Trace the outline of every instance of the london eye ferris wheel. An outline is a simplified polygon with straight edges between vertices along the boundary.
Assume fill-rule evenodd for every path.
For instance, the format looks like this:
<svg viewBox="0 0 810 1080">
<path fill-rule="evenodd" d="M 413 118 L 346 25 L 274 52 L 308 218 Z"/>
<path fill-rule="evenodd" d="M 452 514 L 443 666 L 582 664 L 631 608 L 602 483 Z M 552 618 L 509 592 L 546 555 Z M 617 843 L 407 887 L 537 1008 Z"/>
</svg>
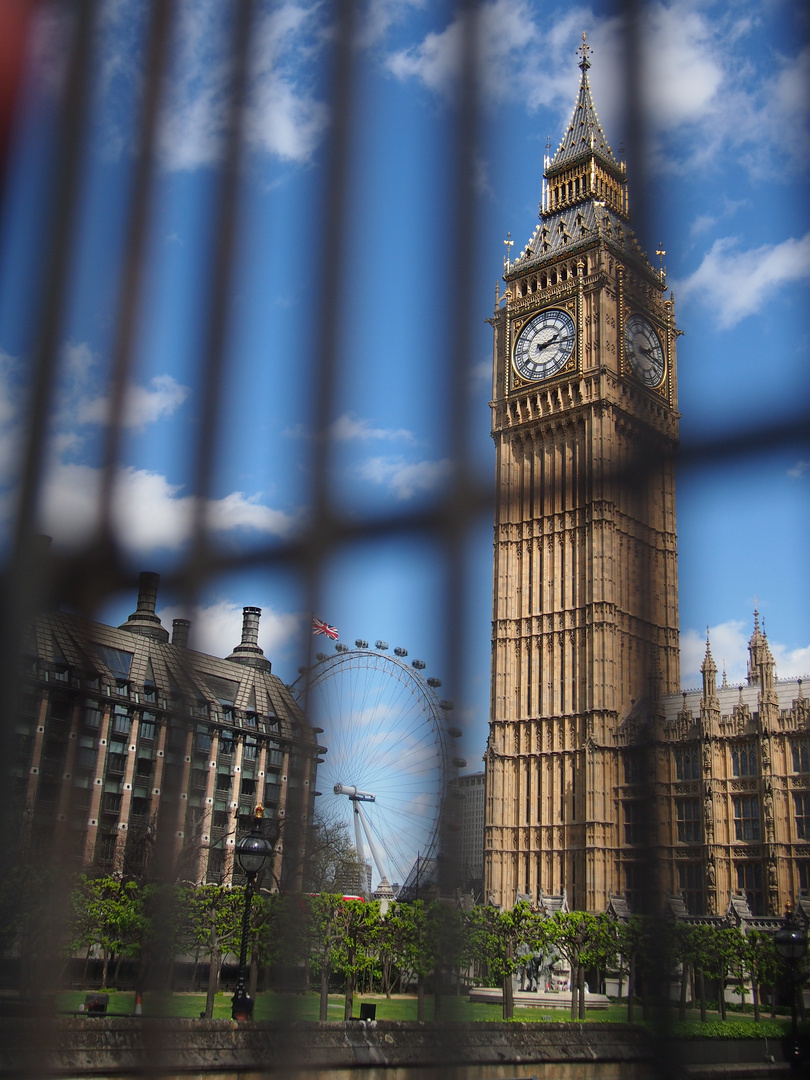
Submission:
<svg viewBox="0 0 810 1080">
<path fill-rule="evenodd" d="M 318 809 L 325 821 L 345 823 L 364 862 L 370 855 L 377 887 L 404 882 L 417 860 L 429 861 L 437 855 L 440 815 L 454 770 L 465 763 L 452 753 L 452 741 L 462 733 L 449 719 L 453 704 L 439 697 L 440 680 L 424 674 L 426 665 L 420 660 L 409 661 L 406 648 L 389 649 L 388 642 L 378 640 L 372 648 L 366 641 L 357 640 L 353 649 L 338 642 L 334 655 L 318 653 L 314 664 L 303 670 L 293 689 L 299 703 L 307 712 L 310 724 L 324 733 L 318 736 L 328 749 L 317 773 Z"/>
</svg>

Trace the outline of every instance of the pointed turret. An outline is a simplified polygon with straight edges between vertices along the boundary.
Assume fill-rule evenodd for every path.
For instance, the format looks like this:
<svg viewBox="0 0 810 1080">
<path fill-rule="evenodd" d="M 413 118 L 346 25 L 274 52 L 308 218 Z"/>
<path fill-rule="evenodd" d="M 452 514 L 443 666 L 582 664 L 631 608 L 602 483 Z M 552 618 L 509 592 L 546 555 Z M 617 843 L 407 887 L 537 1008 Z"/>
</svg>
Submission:
<svg viewBox="0 0 810 1080">
<path fill-rule="evenodd" d="M 533 267 L 575 248 L 582 250 L 596 242 L 609 243 L 623 258 L 632 259 L 657 287 L 664 288 L 662 274 L 651 266 L 629 225 L 630 218 L 625 164 L 617 159 L 608 142 L 596 112 L 588 76 L 590 50 L 584 33 L 579 66 L 582 73 L 576 101 L 570 121 L 555 154 L 544 154 L 542 196 L 540 206 L 540 221 L 527 245 L 520 252 L 514 262 L 506 254 L 504 279 L 509 282 Z M 511 237 L 504 242 L 511 248 Z"/>
<path fill-rule="evenodd" d="M 588 76 L 590 48 L 583 33 L 583 43 L 579 50 L 582 56 L 579 66 L 582 72 L 578 95 L 571 119 L 554 157 L 544 160 L 544 175 L 547 182 L 542 209 L 543 213 L 562 209 L 594 198 L 626 221 L 628 213 L 624 165 L 617 161 L 601 127 L 593 101 Z"/>
<path fill-rule="evenodd" d="M 766 689 L 772 688 L 774 675 L 774 663 L 764 631 L 764 626 L 760 629 L 759 613 L 755 606 L 754 613 L 754 629 L 749 642 L 749 656 L 747 668 L 747 680 L 750 685 L 759 685 Z"/>
<path fill-rule="evenodd" d="M 707 626 L 706 648 L 704 660 L 701 667 L 701 671 L 703 678 L 703 694 L 701 704 L 706 705 L 716 700 L 717 694 L 717 687 L 716 682 L 717 672 L 717 668 L 712 656 L 710 647 L 709 630 Z"/>
<path fill-rule="evenodd" d="M 616 159 L 601 127 L 593 101 L 587 72 L 591 66 L 588 56 L 592 51 L 587 42 L 587 35 L 583 32 L 583 43 L 578 51 L 582 57 L 578 66 L 582 72 L 578 96 L 571 118 L 557 151 L 549 163 L 549 170 L 556 170 L 570 164 L 583 156 L 595 155 L 601 158 L 605 164 L 617 171 L 622 172 L 622 167 Z"/>
</svg>

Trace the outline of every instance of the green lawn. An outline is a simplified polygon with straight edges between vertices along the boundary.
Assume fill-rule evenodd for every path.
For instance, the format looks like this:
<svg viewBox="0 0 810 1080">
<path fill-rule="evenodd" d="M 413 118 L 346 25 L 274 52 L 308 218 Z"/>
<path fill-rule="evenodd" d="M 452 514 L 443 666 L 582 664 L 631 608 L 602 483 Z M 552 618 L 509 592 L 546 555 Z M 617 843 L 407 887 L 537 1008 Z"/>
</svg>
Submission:
<svg viewBox="0 0 810 1080">
<path fill-rule="evenodd" d="M 319 997 L 315 994 L 280 995 L 268 992 L 258 995 L 255 1010 L 255 1020 L 291 1019 L 318 1020 Z M 205 1005 L 205 995 L 179 993 L 168 995 L 146 994 L 143 1001 L 143 1015 L 198 1018 Z M 466 997 L 445 997 L 442 1002 L 442 1019 L 462 1021 L 498 1021 L 502 1019 L 501 1005 L 495 1004 L 470 1003 Z M 417 1020 L 417 1002 L 414 996 L 395 996 L 390 999 L 375 995 L 355 995 L 353 1015 L 358 1016 L 361 1001 L 377 1004 L 377 1020 Z M 548 1021 L 565 1022 L 570 1020 L 570 1009 L 544 1008 L 515 1008 L 515 1020 L 538 1022 Z M 134 993 L 111 991 L 109 1000 L 108 1015 L 132 1015 L 134 1011 Z M 613 1004 L 604 1010 L 590 1011 L 586 1014 L 586 1022 L 625 1022 L 627 1015 L 626 1005 Z M 62 1012 L 76 1012 L 85 999 L 86 991 L 73 991 L 59 994 L 57 1007 Z M 230 1017 L 231 993 L 217 994 L 213 1018 L 226 1019 Z M 343 995 L 329 995 L 329 1020 L 343 1020 Z M 425 1014 L 428 1021 L 433 1019 L 433 999 L 428 996 L 425 1000 Z M 728 1012 L 729 1021 L 750 1020 L 750 1015 Z M 687 1010 L 687 1020 L 693 1022 L 699 1021 L 699 1011 Z M 711 1025 L 718 1022 L 719 1014 L 709 1012 L 708 1018 Z M 634 1021 L 641 1022 L 641 1009 L 638 1005 L 634 1012 Z M 787 1029 L 789 1021 L 780 1019 L 780 1023 Z M 673 1009 L 671 1020 L 676 1020 L 677 1010 Z"/>
</svg>

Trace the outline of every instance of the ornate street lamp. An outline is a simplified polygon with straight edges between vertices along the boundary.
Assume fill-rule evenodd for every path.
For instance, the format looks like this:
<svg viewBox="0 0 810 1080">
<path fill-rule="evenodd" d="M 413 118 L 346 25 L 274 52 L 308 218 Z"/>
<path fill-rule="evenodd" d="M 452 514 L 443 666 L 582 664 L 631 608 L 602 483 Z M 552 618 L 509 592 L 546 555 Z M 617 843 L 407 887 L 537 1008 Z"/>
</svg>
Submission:
<svg viewBox="0 0 810 1080">
<path fill-rule="evenodd" d="M 262 806 L 255 806 L 254 817 L 250 832 L 239 841 L 236 847 L 236 858 L 247 879 L 245 891 L 237 987 L 232 999 L 232 1018 L 236 1021 L 250 1020 L 253 1014 L 254 1002 L 245 989 L 245 977 L 249 928 L 249 917 L 255 881 L 273 850 L 273 843 L 263 835 L 262 828 L 264 811 Z"/>
<path fill-rule="evenodd" d="M 789 902 L 785 912 L 784 923 L 774 936 L 774 945 L 778 955 L 789 965 L 791 984 L 791 1035 L 792 1049 L 790 1065 L 795 1069 L 800 1068 L 800 1052 L 797 1027 L 797 991 L 799 983 L 798 968 L 807 951 L 808 943 L 807 937 L 793 911 L 792 906 Z"/>
</svg>

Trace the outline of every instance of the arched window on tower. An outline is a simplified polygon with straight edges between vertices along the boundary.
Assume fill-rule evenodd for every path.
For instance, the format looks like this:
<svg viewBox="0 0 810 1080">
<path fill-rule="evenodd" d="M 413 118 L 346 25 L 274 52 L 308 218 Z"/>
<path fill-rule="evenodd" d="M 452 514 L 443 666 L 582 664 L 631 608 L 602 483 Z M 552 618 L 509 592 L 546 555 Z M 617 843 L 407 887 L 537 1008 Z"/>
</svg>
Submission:
<svg viewBox="0 0 810 1080">
<path fill-rule="evenodd" d="M 799 773 L 805 773 L 810 772 L 810 742 L 805 740 L 792 743 L 792 751 L 793 771 Z"/>
<path fill-rule="evenodd" d="M 757 771 L 757 756 L 755 744 L 751 742 L 742 743 L 732 748 L 732 771 L 734 777 L 740 777 L 756 775 Z"/>
</svg>

